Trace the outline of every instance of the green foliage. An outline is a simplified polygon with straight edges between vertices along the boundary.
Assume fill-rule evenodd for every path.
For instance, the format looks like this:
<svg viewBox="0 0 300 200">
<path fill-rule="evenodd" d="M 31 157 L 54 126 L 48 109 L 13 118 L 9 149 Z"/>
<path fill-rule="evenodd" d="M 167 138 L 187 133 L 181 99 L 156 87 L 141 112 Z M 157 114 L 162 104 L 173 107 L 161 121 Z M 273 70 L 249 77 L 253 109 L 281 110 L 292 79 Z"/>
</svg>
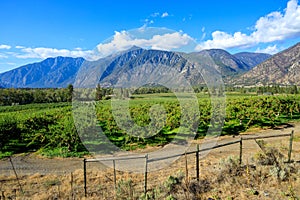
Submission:
<svg viewBox="0 0 300 200">
<path fill-rule="evenodd" d="M 69 156 L 81 156 L 88 153 L 81 142 L 76 130 L 71 113 L 71 106 L 68 104 L 61 104 L 57 105 L 53 104 L 30 104 L 28 105 L 23 105 L 15 106 L 11 109 L 0 107 L 3 110 L 7 110 L 7 112 L 1 113 L 0 118 L 1 155 L 4 156 L 13 153 L 36 151 L 38 150 L 43 155 L 51 157 L 56 156 L 68 157 Z"/>
<path fill-rule="evenodd" d="M 132 150 L 138 148 L 143 148 L 148 145 L 164 145 L 176 139 L 180 141 L 188 135 L 192 135 L 196 132 L 198 137 L 205 136 L 208 128 L 213 129 L 214 124 L 218 123 L 219 119 L 212 119 L 212 102 L 208 95 L 197 93 L 200 113 L 199 116 L 189 116 L 182 112 L 182 107 L 189 113 L 193 113 L 189 105 L 181 105 L 175 95 L 171 93 L 163 93 L 161 94 L 133 95 L 129 102 L 129 108 L 128 113 L 120 112 L 112 112 L 112 107 L 111 100 L 102 100 L 93 104 L 89 104 L 88 110 L 92 108 L 96 108 L 96 116 L 95 123 L 104 131 L 104 135 L 95 140 L 89 141 L 89 134 L 79 136 L 85 140 L 85 145 L 96 146 L 100 144 L 109 146 L 109 142 L 113 143 L 117 146 L 125 150 Z M 82 155 L 86 150 L 81 142 L 72 118 L 72 108 L 70 103 L 66 102 L 60 103 L 52 103 L 4 106 L 0 106 L 0 144 L 1 154 L 5 156 L 5 152 L 23 152 L 38 151 L 44 155 L 51 156 L 59 155 L 63 156 Z M 222 134 L 237 134 L 252 127 L 274 127 L 290 120 L 300 119 L 300 95 L 258 96 L 246 96 L 229 95 L 226 101 L 226 115 L 225 122 L 223 126 Z M 67 91 L 67 89 L 61 89 L 59 90 L 36 90 L 35 95 L 49 96 L 52 92 Z M 83 123 L 91 123 L 86 120 L 90 118 L 86 113 L 85 109 L 78 111 Z M 126 125 L 130 116 L 132 118 L 132 122 L 138 126 L 127 129 L 120 127 L 120 123 Z M 158 131 L 152 136 L 148 137 L 149 131 L 146 126 L 159 127 Z M 163 108 L 164 112 L 160 111 L 150 112 L 153 106 L 159 106 Z M 215 112 L 222 112 L 222 108 L 216 108 Z M 140 133 L 140 137 L 128 133 L 136 133 Z M 31 92 L 34 90 L 25 90 L 22 92 Z M 3 90 L 0 92 L 7 92 L 11 90 Z M 103 148 L 109 151 L 114 149 Z M 86 132 L 89 132 L 89 128 L 86 128 Z M 119 119 L 118 124 L 115 118 Z M 196 123 L 189 123 L 192 121 Z"/>
<path fill-rule="evenodd" d="M 6 89 L 0 89 L 0 106 L 13 105 L 21 105 L 35 103 L 54 103 L 71 101 L 72 99 L 73 87 L 74 86 L 70 85 L 66 88 L 56 89 L 12 89 L 14 88 Z"/>
<path fill-rule="evenodd" d="M 165 200 L 176 200 L 175 196 L 174 198 L 173 195 L 170 195 L 166 197 Z"/>
<path fill-rule="evenodd" d="M 0 159 L 8 157 L 13 155 L 15 153 L 11 151 L 6 151 L 2 152 L 0 150 Z"/>
<path fill-rule="evenodd" d="M 72 101 L 72 97 L 74 90 L 74 88 L 72 84 L 69 84 L 67 87 L 67 101 L 70 102 Z"/>
<path fill-rule="evenodd" d="M 86 151 L 77 151 L 79 152 L 73 151 L 69 151 L 67 147 L 57 147 L 51 148 L 47 147 L 49 148 L 42 148 L 37 152 L 41 155 L 49 158 L 60 157 L 66 158 L 69 157 L 83 157 L 83 156 L 88 154 L 88 152 Z"/>
<path fill-rule="evenodd" d="M 184 176 L 183 172 L 179 171 L 177 174 L 178 175 L 173 176 L 169 176 L 167 180 L 164 183 L 164 185 L 168 192 L 170 194 L 176 191 L 177 186 L 182 184 L 182 183 Z"/>
<path fill-rule="evenodd" d="M 0 150 L 3 150 L 6 145 L 12 140 L 18 140 L 20 137 L 20 131 L 17 125 L 17 121 L 12 117 L 0 117 Z"/>
</svg>

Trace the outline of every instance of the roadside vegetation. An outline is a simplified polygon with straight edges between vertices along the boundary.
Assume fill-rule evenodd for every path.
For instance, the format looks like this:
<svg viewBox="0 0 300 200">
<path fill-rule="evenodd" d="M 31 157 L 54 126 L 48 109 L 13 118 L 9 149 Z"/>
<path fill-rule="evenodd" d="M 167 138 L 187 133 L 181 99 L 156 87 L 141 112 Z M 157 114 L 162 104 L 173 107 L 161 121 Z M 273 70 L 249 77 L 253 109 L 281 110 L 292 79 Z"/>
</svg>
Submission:
<svg viewBox="0 0 300 200">
<path fill-rule="evenodd" d="M 2 175 L 0 185 L 1 190 L 0 199 L 91 199 L 144 200 L 167 200 L 180 199 L 203 200 L 212 199 L 216 200 L 251 199 L 278 199 L 295 200 L 300 199 L 300 177 L 299 162 L 287 163 L 283 153 L 278 146 L 273 146 L 274 142 L 270 143 L 262 140 L 259 141 L 261 149 L 251 155 L 251 164 L 246 161 L 240 165 L 238 157 L 226 154 L 223 158 L 214 159 L 209 156 L 205 158 L 206 167 L 201 165 L 201 172 L 199 180 L 192 173 L 193 166 L 195 165 L 194 160 L 190 160 L 188 167 L 190 173 L 188 176 L 183 167 L 186 161 L 182 158 L 166 168 L 158 171 L 148 173 L 148 186 L 146 194 L 143 189 L 144 174 L 132 173 L 117 171 L 117 178 L 115 188 L 114 185 L 114 171 L 110 168 L 100 170 L 90 169 L 87 172 L 87 193 L 85 198 L 83 183 L 84 180 L 82 168 L 68 174 L 48 174 L 44 175 L 38 174 L 24 175 L 20 176 L 18 181 L 13 175 Z M 218 154 L 221 148 L 214 153 Z"/>
</svg>

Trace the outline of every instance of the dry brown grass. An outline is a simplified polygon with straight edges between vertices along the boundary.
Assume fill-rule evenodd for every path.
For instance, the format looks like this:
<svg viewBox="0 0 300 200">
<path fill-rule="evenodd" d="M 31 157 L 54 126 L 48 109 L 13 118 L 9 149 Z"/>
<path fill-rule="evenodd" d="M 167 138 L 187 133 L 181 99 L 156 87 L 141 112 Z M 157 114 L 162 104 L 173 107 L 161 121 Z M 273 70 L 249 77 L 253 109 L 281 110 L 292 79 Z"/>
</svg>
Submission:
<svg viewBox="0 0 300 200">
<path fill-rule="evenodd" d="M 176 162 L 177 167 L 150 173 L 148 177 L 148 199 L 206 199 L 210 198 L 217 199 L 296 199 L 300 197 L 300 170 L 293 170 L 286 179 L 280 180 L 275 176 L 270 173 L 270 169 L 275 166 L 271 165 L 247 165 L 239 166 L 236 158 L 229 158 L 222 161 L 218 164 L 210 163 L 214 170 L 202 170 L 199 183 L 195 178 L 192 171 L 189 172 L 189 179 L 185 178 L 184 166 L 181 161 Z M 107 170 L 95 171 L 88 170 L 87 174 L 88 180 L 88 198 L 84 198 L 83 179 L 83 170 L 77 170 L 72 174 L 73 178 L 72 184 L 71 174 L 59 175 L 41 175 L 37 174 L 20 176 L 20 182 L 24 193 L 21 193 L 16 180 L 14 176 L 1 176 L 0 190 L 7 199 L 45 199 L 147 199 L 143 194 L 143 174 L 138 174 L 121 172 L 117 172 L 117 191 L 114 190 L 113 173 L 112 168 Z M 299 164 L 284 164 L 288 167 L 299 169 Z"/>
</svg>

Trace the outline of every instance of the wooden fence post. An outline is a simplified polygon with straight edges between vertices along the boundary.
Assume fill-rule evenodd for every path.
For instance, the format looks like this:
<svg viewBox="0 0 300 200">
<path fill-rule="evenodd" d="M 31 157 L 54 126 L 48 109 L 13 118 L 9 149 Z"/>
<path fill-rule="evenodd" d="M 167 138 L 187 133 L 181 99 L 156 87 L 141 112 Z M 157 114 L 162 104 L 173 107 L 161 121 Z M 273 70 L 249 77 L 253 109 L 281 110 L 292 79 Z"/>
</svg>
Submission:
<svg viewBox="0 0 300 200">
<path fill-rule="evenodd" d="M 291 161 L 292 146 L 293 142 L 294 130 L 292 130 L 290 137 L 289 144 L 288 159 L 288 163 L 292 162 Z"/>
<path fill-rule="evenodd" d="M 84 165 L 84 192 L 86 198 L 87 196 L 87 184 L 86 169 L 86 160 L 85 157 L 83 161 Z"/>
<path fill-rule="evenodd" d="M 146 195 L 147 191 L 147 178 L 148 164 L 148 154 L 146 154 L 145 157 L 145 167 L 144 182 L 144 192 Z"/>
<path fill-rule="evenodd" d="M 70 176 L 71 175 L 70 180 L 70 184 L 71 198 L 73 200 L 74 199 L 73 186 L 73 174 L 72 172 L 71 172 Z"/>
<path fill-rule="evenodd" d="M 198 182 L 199 180 L 199 164 L 200 166 L 199 159 L 199 144 L 197 144 L 196 159 L 196 176 Z"/>
<path fill-rule="evenodd" d="M 186 183 L 188 183 L 188 166 L 187 155 L 185 151 L 185 167 L 186 179 Z"/>
<path fill-rule="evenodd" d="M 239 162 L 240 166 L 242 163 L 242 149 L 243 143 L 242 145 L 243 141 L 242 143 L 243 138 L 241 136 L 240 141 L 240 149 Z"/>
</svg>

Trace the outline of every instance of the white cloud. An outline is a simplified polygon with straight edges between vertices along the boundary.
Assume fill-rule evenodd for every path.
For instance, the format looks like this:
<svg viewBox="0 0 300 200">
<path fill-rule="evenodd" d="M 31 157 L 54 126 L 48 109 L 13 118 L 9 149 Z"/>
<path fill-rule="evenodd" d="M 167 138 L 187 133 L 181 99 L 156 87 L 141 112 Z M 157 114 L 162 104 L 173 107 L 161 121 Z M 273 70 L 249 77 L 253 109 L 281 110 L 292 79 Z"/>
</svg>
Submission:
<svg viewBox="0 0 300 200">
<path fill-rule="evenodd" d="M 168 17 L 169 16 L 168 12 L 164 12 L 161 16 L 163 18 Z"/>
<path fill-rule="evenodd" d="M 277 47 L 277 45 L 272 45 L 274 46 L 269 46 L 263 49 L 257 48 L 255 52 L 257 53 L 261 53 L 274 54 L 278 53 L 280 51 Z"/>
<path fill-rule="evenodd" d="M 22 49 L 26 47 L 18 45 L 14 47 L 17 49 Z"/>
<path fill-rule="evenodd" d="M 287 4 L 287 8 L 282 12 L 273 12 L 257 20 L 255 25 L 254 30 L 251 34 L 247 34 L 240 32 L 236 32 L 232 34 L 220 31 L 216 31 L 212 33 L 212 39 L 201 43 L 197 46 L 195 50 L 209 49 L 214 48 L 220 48 L 227 49 L 237 47 L 245 48 L 249 47 L 254 46 L 260 43 L 267 43 L 271 42 L 284 40 L 290 38 L 300 36 L 300 7 L 297 0 L 290 0 Z"/>
<path fill-rule="evenodd" d="M 1 44 L 0 47 L 0 49 L 10 49 L 11 47 L 11 46 L 3 44 Z"/>
<path fill-rule="evenodd" d="M 117 52 L 126 50 L 135 45 L 143 48 L 147 48 L 161 50 L 174 50 L 188 45 L 192 43 L 193 39 L 189 36 L 188 35 L 181 32 L 168 33 L 160 35 L 154 35 L 149 39 L 145 39 L 133 38 L 127 31 L 123 31 L 119 32 L 116 31 L 114 36 L 112 40 L 108 43 L 102 44 L 102 43 L 97 46 L 97 49 L 100 55 L 98 56 L 103 57 L 104 57 Z"/>
<path fill-rule="evenodd" d="M 158 12 L 154 12 L 156 13 L 153 13 L 149 16 L 153 17 L 156 17 L 160 15 L 160 13 Z"/>
<path fill-rule="evenodd" d="M 149 25 L 154 24 L 154 20 L 146 19 L 145 18 L 143 27 L 147 27 Z"/>
<path fill-rule="evenodd" d="M 24 53 L 16 55 L 17 58 L 25 58 L 23 59 L 30 58 L 39 58 L 44 59 L 50 57 L 64 56 L 67 57 L 81 57 L 90 58 L 88 57 L 92 54 L 92 50 L 84 51 L 80 49 L 71 50 L 63 49 L 48 48 L 42 47 L 38 47 L 40 48 L 23 48 L 20 50 Z"/>
<path fill-rule="evenodd" d="M 6 63 L 0 63 L 0 65 L 16 65 L 16 63 L 8 62 L 4 62 Z"/>
<path fill-rule="evenodd" d="M 206 35 L 206 34 L 207 33 L 203 32 L 201 37 L 201 41 L 203 41 L 205 39 Z"/>
<path fill-rule="evenodd" d="M 8 56 L 4 54 L 0 54 L 0 58 L 8 58 Z"/>
<path fill-rule="evenodd" d="M 201 41 L 203 41 L 204 40 L 206 36 L 205 27 L 202 27 L 201 32 L 202 32 Z"/>
</svg>

